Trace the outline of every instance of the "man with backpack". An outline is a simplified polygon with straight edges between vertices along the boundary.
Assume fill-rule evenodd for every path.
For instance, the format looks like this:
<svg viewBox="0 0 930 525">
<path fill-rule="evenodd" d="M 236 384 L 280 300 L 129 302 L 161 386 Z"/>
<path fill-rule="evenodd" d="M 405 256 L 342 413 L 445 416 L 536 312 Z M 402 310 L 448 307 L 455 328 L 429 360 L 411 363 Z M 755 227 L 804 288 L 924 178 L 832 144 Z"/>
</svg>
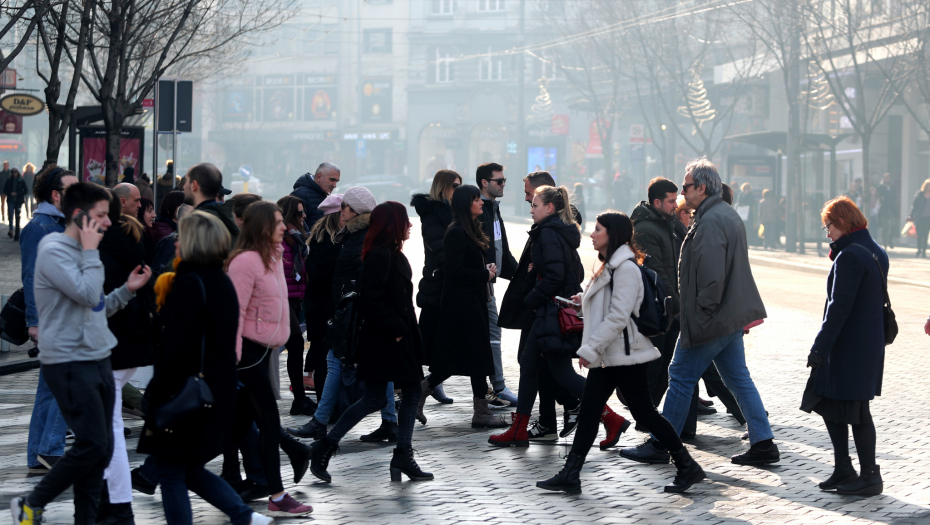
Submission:
<svg viewBox="0 0 930 525">
<path fill-rule="evenodd" d="M 688 205 L 696 210 L 695 218 L 682 246 L 678 270 L 681 311 L 681 333 L 669 370 L 669 387 L 662 413 L 680 435 L 688 414 L 694 387 L 703 372 L 713 362 L 734 393 L 748 421 L 751 447 L 748 452 L 732 457 L 732 463 L 744 465 L 762 465 L 778 462 L 779 455 L 763 403 L 746 367 L 743 340 L 743 327 L 766 316 L 765 309 L 752 275 L 749 262 L 745 226 L 736 211 L 724 203 L 720 195 L 722 184 L 716 167 L 704 157 L 691 162 L 687 167 L 682 192 Z M 646 463 L 668 463 L 670 453 L 652 436 L 640 446 L 621 450 L 622 457 Z"/>
</svg>

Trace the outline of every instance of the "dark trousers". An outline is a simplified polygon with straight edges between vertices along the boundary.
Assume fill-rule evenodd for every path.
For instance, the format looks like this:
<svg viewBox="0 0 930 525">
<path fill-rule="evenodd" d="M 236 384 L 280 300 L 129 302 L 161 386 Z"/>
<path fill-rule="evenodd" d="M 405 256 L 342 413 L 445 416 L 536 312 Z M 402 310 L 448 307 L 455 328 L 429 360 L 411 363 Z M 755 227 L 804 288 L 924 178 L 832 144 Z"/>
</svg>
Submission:
<svg viewBox="0 0 930 525">
<path fill-rule="evenodd" d="M 542 426 L 551 430 L 557 429 L 557 422 L 556 403 L 563 406 L 563 410 L 571 410 L 577 407 L 580 401 L 577 397 L 571 395 L 569 391 L 556 381 L 549 369 L 548 362 L 544 361 L 540 366 L 539 379 L 539 421 Z M 528 334 L 528 330 L 521 330 L 518 351 L 518 359 L 522 355 Z"/>
<path fill-rule="evenodd" d="M 918 253 L 926 253 L 928 234 L 930 234 L 930 218 L 922 217 L 914 220 L 917 237 L 917 249 Z"/>
<path fill-rule="evenodd" d="M 69 487 L 74 486 L 75 524 L 95 524 L 99 498 L 103 483 L 103 474 L 110 461 L 113 450 L 113 439 L 112 426 L 115 397 L 113 375 L 109 358 L 98 361 L 73 362 L 42 366 L 42 373 L 58 404 L 65 421 L 75 434 L 74 444 L 36 486 L 27 499 L 31 507 L 44 507 Z"/>
<path fill-rule="evenodd" d="M 278 408 L 270 378 L 269 364 L 270 360 L 265 347 L 243 337 L 241 367 L 238 376 L 243 386 L 237 394 L 234 428 L 234 442 L 238 444 L 243 440 L 253 422 L 258 426 L 260 441 L 260 457 L 270 492 L 274 494 L 284 490 L 280 472 L 280 423 Z M 256 365 L 250 366 L 260 359 Z"/>
<path fill-rule="evenodd" d="M 366 381 L 365 395 L 345 411 L 327 435 L 329 442 L 337 443 L 355 426 L 368 415 L 377 411 L 384 407 L 386 402 L 393 402 L 386 399 L 385 394 L 388 382 Z M 394 382 L 395 388 L 401 388 L 402 398 L 398 415 L 398 431 L 397 448 L 411 448 L 413 428 L 422 391 L 421 385 L 419 381 Z"/>
<path fill-rule="evenodd" d="M 647 375 L 648 363 L 638 365 L 596 368 L 590 370 L 584 388 L 579 415 L 577 429 L 571 451 L 584 458 L 596 439 L 605 404 L 616 388 L 620 390 L 636 423 L 643 426 L 673 453 L 681 449 L 682 444 L 672 425 L 657 411 L 649 395 Z"/>
<path fill-rule="evenodd" d="M 20 231 L 21 207 L 21 204 L 15 204 L 11 201 L 9 204 L 9 211 L 10 215 L 9 222 L 10 230 L 14 232 L 15 235 L 18 235 Z"/>
<path fill-rule="evenodd" d="M 287 352 L 287 359 L 286 366 L 295 401 L 299 401 L 305 399 L 306 395 L 304 391 L 303 374 L 305 366 L 304 357 L 304 341 L 299 322 L 298 317 L 301 307 L 299 299 L 289 299 L 290 311 L 290 326 L 291 332 L 289 338 L 285 344 Z"/>
<path fill-rule="evenodd" d="M 879 223 L 881 226 L 881 231 L 882 245 L 886 248 L 893 248 L 895 236 L 898 234 L 898 230 L 896 226 L 895 215 L 881 215 L 879 218 Z"/>
<path fill-rule="evenodd" d="M 670 330 L 665 334 L 649 338 L 653 345 L 660 351 L 661 357 L 649 363 L 647 371 L 650 395 L 653 402 L 654 406 L 658 407 L 668 388 L 669 380 L 668 369 L 672 359 L 677 341 L 680 331 L 680 324 L 678 319 L 675 319 L 672 324 Z"/>
<path fill-rule="evenodd" d="M 520 358 L 520 374 L 519 391 L 517 412 L 524 415 L 530 415 L 539 389 L 540 375 L 540 369 L 545 361 L 555 382 L 563 387 L 572 395 L 580 398 L 584 389 L 585 379 L 573 370 L 572 355 L 564 353 L 541 353 L 528 344 Z"/>
<path fill-rule="evenodd" d="M 485 398 L 489 387 L 485 376 L 473 376 L 469 378 L 472 388 L 474 399 L 481 399 Z M 446 375 L 430 374 L 428 381 L 428 387 L 432 389 L 449 379 L 452 375 Z M 395 388 L 398 386 L 395 383 Z"/>
<path fill-rule="evenodd" d="M 310 312 L 308 301 L 304 301 L 305 318 L 309 348 L 306 353 L 304 372 L 313 373 L 314 377 L 315 393 L 318 402 L 321 398 L 328 371 L 327 360 L 327 355 L 330 349 L 325 345 L 324 340 L 327 326 L 327 322 L 332 315 L 326 312 Z"/>
<path fill-rule="evenodd" d="M 161 484 L 161 491 L 166 522 L 169 525 L 188 525 L 194 523 L 188 490 L 192 491 L 206 501 L 229 516 L 233 525 L 248 525 L 251 521 L 252 510 L 224 480 L 204 468 L 203 463 L 186 464 L 162 457 L 156 457 L 158 478 Z"/>
</svg>

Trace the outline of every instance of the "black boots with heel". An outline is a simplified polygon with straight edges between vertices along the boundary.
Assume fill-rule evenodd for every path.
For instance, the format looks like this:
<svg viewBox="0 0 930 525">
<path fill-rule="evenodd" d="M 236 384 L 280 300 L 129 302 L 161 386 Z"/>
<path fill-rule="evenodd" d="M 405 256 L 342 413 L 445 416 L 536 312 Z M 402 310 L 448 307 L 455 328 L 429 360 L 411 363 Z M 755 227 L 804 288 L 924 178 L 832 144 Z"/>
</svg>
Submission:
<svg viewBox="0 0 930 525">
<path fill-rule="evenodd" d="M 818 485 L 821 490 L 828 491 L 833 490 L 840 486 L 854 482 L 858 476 L 857 472 L 852 465 L 851 458 L 848 456 L 842 458 L 837 457 L 834 471 L 829 478 Z"/>
<path fill-rule="evenodd" d="M 575 453 L 569 453 L 563 468 L 556 476 L 536 483 L 537 487 L 547 490 L 564 492 L 568 494 L 578 494 L 582 493 L 580 481 L 580 472 L 585 458 Z"/>
<path fill-rule="evenodd" d="M 393 457 L 390 466 L 390 471 L 391 481 L 401 481 L 401 474 L 405 474 L 413 481 L 417 481 L 434 480 L 433 474 L 421 470 L 414 458 L 414 452 L 412 448 L 395 448 L 393 452 Z"/>
<path fill-rule="evenodd" d="M 683 445 L 680 450 L 671 454 L 671 458 L 677 469 L 675 477 L 672 483 L 664 488 L 664 491 L 670 493 L 682 493 L 686 491 L 693 485 L 703 480 L 706 476 L 704 471 L 690 455 L 686 448 Z"/>
<path fill-rule="evenodd" d="M 837 487 L 837 493 L 844 495 L 854 495 L 867 496 L 878 495 L 883 492 L 883 481 L 880 474 L 880 469 L 878 465 L 862 469 L 861 473 L 857 478 L 850 482 L 841 484 Z"/>
<path fill-rule="evenodd" d="M 310 470 L 313 475 L 319 479 L 327 483 L 331 482 L 331 477 L 327 470 L 329 462 L 332 456 L 338 449 L 338 443 L 331 443 L 328 438 L 324 437 L 313 443 L 310 448 Z"/>
</svg>

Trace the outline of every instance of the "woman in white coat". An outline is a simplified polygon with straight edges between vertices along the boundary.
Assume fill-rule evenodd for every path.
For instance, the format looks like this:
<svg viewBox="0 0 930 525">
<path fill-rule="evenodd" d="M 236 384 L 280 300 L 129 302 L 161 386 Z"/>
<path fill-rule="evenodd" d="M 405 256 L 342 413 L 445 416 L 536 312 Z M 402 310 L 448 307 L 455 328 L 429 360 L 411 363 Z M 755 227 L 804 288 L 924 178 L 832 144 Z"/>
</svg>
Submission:
<svg viewBox="0 0 930 525">
<path fill-rule="evenodd" d="M 575 494 L 582 492 L 579 474 L 585 458 L 596 437 L 603 407 L 615 389 L 619 389 L 626 401 L 633 418 L 655 436 L 671 452 L 677 471 L 674 481 L 664 488 L 666 492 L 683 492 L 706 477 L 703 470 L 690 456 L 671 424 L 655 408 L 650 397 L 647 380 L 648 363 L 660 357 L 659 351 L 638 330 L 631 316 L 641 307 L 644 294 L 641 272 L 635 263 L 641 263 L 642 256 L 631 243 L 633 225 L 624 213 L 609 211 L 599 215 L 591 238 L 601 264 L 584 292 L 573 297 L 578 315 L 584 317 L 582 344 L 577 353 L 580 358 L 580 365 L 590 368 L 581 401 L 578 425 L 571 451 L 562 470 L 554 477 L 537 483 L 538 488 Z"/>
</svg>

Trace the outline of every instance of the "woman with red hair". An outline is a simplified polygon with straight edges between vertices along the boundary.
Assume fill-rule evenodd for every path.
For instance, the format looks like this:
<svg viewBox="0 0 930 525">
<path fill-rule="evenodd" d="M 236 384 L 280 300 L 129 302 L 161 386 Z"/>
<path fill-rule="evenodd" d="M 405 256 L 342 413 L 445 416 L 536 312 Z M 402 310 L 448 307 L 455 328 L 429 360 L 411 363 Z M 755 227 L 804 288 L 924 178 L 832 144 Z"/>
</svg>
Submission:
<svg viewBox="0 0 930 525">
<path fill-rule="evenodd" d="M 861 495 L 877 495 L 883 491 L 883 483 L 876 460 L 876 432 L 868 402 L 881 393 L 885 345 L 883 306 L 887 298 L 885 277 L 889 267 L 888 256 L 869 234 L 865 217 L 849 197 L 841 196 L 826 203 L 821 213 L 823 228 L 831 242 L 830 258 L 834 262 L 827 279 L 827 298 L 822 325 L 809 354 L 808 365 L 812 370 L 802 401 L 801 411 L 818 413 L 824 420 L 834 449 L 835 469 L 830 477 L 818 485 L 821 490 L 836 490 L 838 494 Z M 851 425 L 860 466 L 858 475 L 852 464 L 848 448 L 848 429 Z"/>
<path fill-rule="evenodd" d="M 366 383 L 365 396 L 347 409 L 326 436 L 312 447 L 310 471 L 320 479 L 328 482 L 332 479 L 326 471 L 330 457 L 337 450 L 339 441 L 366 416 L 379 410 L 384 404 L 387 385 L 390 381 L 403 393 L 398 416 L 397 443 L 390 466 L 391 481 L 400 481 L 402 472 L 412 480 L 432 480 L 434 475 L 421 471 L 413 457 L 412 440 L 413 427 L 422 390 L 420 383 L 423 379 L 422 366 L 426 363 L 413 304 L 412 268 L 402 251 L 404 242 L 409 238 L 411 225 L 403 204 L 390 201 L 377 205 L 372 212 L 370 225 L 362 250 L 363 268 L 357 284 L 359 317 L 361 324 L 358 341 L 356 377 Z"/>
</svg>

